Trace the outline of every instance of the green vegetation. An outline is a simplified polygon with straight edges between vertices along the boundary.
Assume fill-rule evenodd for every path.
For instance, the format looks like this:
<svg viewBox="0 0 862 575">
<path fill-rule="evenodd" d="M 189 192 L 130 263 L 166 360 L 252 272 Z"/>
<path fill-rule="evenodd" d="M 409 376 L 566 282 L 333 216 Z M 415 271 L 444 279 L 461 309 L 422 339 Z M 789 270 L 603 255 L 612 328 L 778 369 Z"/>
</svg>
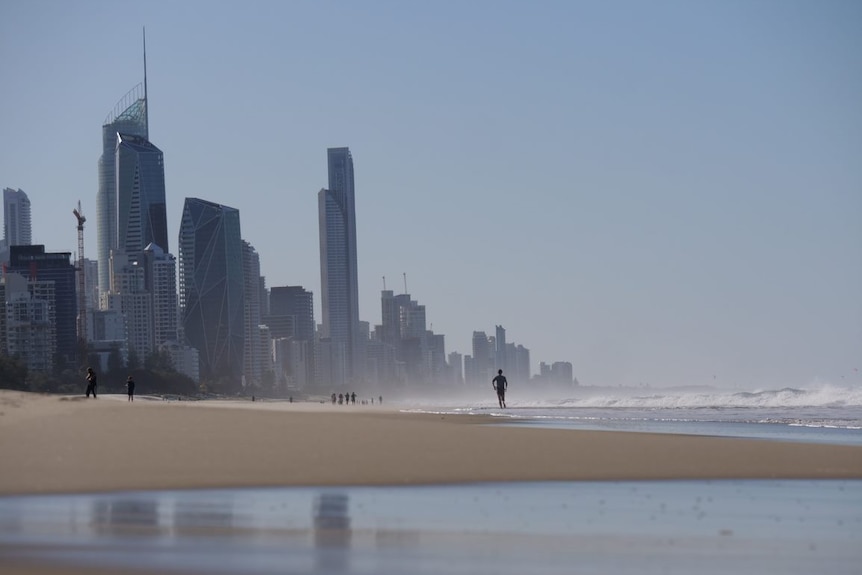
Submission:
<svg viewBox="0 0 862 575">
<path fill-rule="evenodd" d="M 125 393 L 127 377 L 131 375 L 136 381 L 136 394 L 145 395 L 154 394 L 195 395 L 199 393 L 198 387 L 192 379 L 174 370 L 168 356 L 157 352 L 146 358 L 142 365 L 136 360 L 134 366 L 123 366 L 118 352 L 108 357 L 108 370 L 102 374 L 97 368 L 99 393 Z M 86 387 L 85 377 L 86 369 L 63 369 L 52 372 L 39 372 L 28 370 L 25 364 L 16 358 L 0 355 L 0 389 L 9 389 L 42 393 L 83 394 Z M 97 366 L 98 362 L 91 356 L 90 365 Z"/>
</svg>

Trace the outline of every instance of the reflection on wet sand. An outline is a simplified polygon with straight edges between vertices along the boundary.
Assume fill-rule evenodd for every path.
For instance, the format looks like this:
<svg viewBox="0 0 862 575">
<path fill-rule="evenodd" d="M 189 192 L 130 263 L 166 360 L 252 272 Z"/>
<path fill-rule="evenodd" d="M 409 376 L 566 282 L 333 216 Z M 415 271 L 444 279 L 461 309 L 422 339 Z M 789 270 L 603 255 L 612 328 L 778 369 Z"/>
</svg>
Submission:
<svg viewBox="0 0 862 575">
<path fill-rule="evenodd" d="M 108 568 L 121 573 L 135 568 L 154 573 L 182 570 L 189 573 L 389 573 L 420 572 L 519 574 L 530 572 L 569 574 L 573 568 L 595 573 L 744 573 L 771 574 L 799 572 L 857 573 L 862 556 L 862 481 L 741 481 L 737 482 L 681 482 L 506 484 L 412 488 L 386 488 L 223 490 L 0 498 L 0 567 L 24 561 L 67 568 Z"/>
<path fill-rule="evenodd" d="M 174 503 L 173 518 L 173 526 L 175 531 L 182 532 L 204 530 L 231 530 L 234 526 L 234 513 L 232 504 L 228 501 L 191 501 L 181 500 Z"/>
<path fill-rule="evenodd" d="M 151 499 L 139 498 L 129 499 L 104 499 L 95 501 L 92 507 L 91 524 L 96 532 L 108 534 L 128 530 L 155 530 L 159 527 L 158 510 L 158 502 Z"/>
<path fill-rule="evenodd" d="M 318 569 L 334 572 L 347 572 L 349 564 L 349 551 L 351 540 L 351 522 L 349 514 L 349 497 L 343 493 L 322 493 L 315 498 L 313 506 L 313 536 L 315 552 L 315 564 Z"/>
</svg>

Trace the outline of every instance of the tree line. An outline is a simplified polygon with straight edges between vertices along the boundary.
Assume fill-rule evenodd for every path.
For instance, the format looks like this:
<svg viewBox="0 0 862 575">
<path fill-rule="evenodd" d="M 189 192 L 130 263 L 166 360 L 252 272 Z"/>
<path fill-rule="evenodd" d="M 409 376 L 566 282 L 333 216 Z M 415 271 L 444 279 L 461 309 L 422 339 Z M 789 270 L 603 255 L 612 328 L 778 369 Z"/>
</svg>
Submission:
<svg viewBox="0 0 862 575">
<path fill-rule="evenodd" d="M 125 364 L 119 350 L 115 349 L 109 354 L 106 371 L 102 372 L 98 367 L 100 362 L 95 354 L 88 354 L 88 364 L 77 368 L 58 367 L 51 371 L 42 371 L 30 370 L 24 362 L 17 358 L 0 354 L 0 389 L 8 389 L 31 392 L 69 394 L 84 393 L 86 386 L 85 376 L 87 365 L 92 366 L 98 374 L 98 393 L 124 393 L 126 380 L 131 375 L 137 383 L 137 393 L 144 395 L 151 394 L 194 395 L 199 394 L 199 387 L 192 379 L 174 369 L 169 355 L 158 351 L 150 355 L 142 361 L 134 354 L 130 354 Z"/>
</svg>

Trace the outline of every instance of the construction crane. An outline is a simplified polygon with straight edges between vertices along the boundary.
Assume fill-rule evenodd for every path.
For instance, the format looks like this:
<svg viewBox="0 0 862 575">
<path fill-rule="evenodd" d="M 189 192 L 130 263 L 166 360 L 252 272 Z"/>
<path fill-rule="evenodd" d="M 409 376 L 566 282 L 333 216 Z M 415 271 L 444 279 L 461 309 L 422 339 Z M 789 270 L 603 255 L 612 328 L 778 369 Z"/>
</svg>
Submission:
<svg viewBox="0 0 862 575">
<path fill-rule="evenodd" d="M 76 208 L 72 210 L 77 220 L 78 254 L 78 262 L 77 266 L 78 278 L 78 301 L 77 332 L 79 347 L 79 358 L 83 365 L 86 361 L 87 339 L 86 296 L 86 284 L 84 254 L 84 224 L 86 219 L 82 212 L 80 199 Z"/>
</svg>

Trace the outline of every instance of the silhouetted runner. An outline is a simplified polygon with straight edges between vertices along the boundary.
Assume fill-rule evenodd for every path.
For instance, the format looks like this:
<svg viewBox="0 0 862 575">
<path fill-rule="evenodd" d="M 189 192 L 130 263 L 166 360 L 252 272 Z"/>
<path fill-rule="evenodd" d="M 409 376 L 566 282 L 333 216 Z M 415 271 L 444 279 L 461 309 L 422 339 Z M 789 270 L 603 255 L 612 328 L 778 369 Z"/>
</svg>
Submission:
<svg viewBox="0 0 862 575">
<path fill-rule="evenodd" d="M 133 401 L 134 399 L 135 386 L 135 382 L 131 374 L 127 379 L 127 387 L 128 401 Z"/>
<path fill-rule="evenodd" d="M 498 375 L 493 378 L 492 383 L 492 387 L 496 390 L 499 403 L 501 408 L 506 408 L 505 398 L 505 394 L 507 386 L 507 381 L 506 377 L 502 375 L 503 372 L 501 368 L 498 372 Z"/>
</svg>

